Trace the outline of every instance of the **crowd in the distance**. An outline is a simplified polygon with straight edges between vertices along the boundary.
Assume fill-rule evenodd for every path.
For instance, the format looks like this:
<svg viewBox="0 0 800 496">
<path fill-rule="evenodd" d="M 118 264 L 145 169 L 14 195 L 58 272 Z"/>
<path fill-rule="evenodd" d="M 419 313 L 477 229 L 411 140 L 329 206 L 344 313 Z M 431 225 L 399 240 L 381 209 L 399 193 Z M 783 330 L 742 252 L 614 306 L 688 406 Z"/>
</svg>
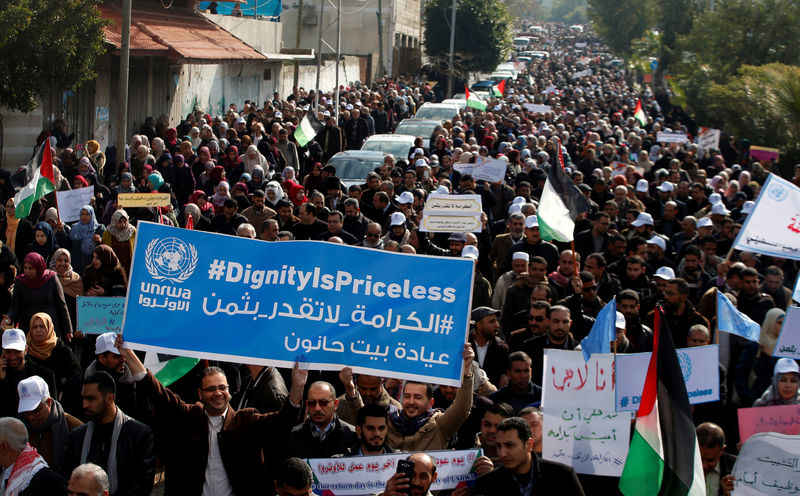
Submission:
<svg viewBox="0 0 800 496">
<path fill-rule="evenodd" d="M 516 79 L 508 79 L 504 95 L 487 97 L 487 111 L 464 108 L 401 156 L 390 156 L 359 185 L 344 187 L 329 159 L 339 151 L 358 148 L 370 134 L 390 132 L 423 103 L 440 99 L 425 82 L 402 78 L 340 88 L 340 97 L 301 90 L 260 104 L 248 102 L 216 117 L 196 111 L 171 128 L 168 116 L 147 120 L 125 149 L 105 155 L 96 141 L 74 147 L 64 120 L 40 136 L 38 146 L 51 146 L 57 189 L 94 188 L 93 199 L 72 225 L 61 221 L 52 193 L 36 203 L 27 217 L 17 219 L 13 197 L 26 175 L 0 171 L 0 199 L 6 207 L 0 223 L 0 308 L 3 329 L 0 369 L 0 436 L 1 494 L 57 494 L 89 486 L 82 494 L 149 495 L 157 468 L 163 469 L 166 494 L 309 494 L 312 478 L 302 459 L 412 451 L 413 471 L 392 476 L 382 494 L 427 494 L 437 468 L 425 451 L 481 447 L 484 454 L 476 464 L 479 481 L 452 494 L 525 495 L 558 490 L 570 494 L 617 494 L 616 478 L 576 475 L 572 468 L 542 459 L 542 362 L 546 349 L 576 349 L 604 305 L 617 296 L 616 353 L 652 351 L 654 310 L 661 303 L 676 347 L 715 344 L 716 291 L 724 292 L 741 312 L 763 326 L 758 344 L 731 336 L 719 366 L 720 400 L 692 406 L 708 486 L 716 494 L 728 494 L 732 487 L 730 472 L 738 437 L 736 407 L 800 404 L 798 363 L 773 356 L 798 269 L 796 261 L 730 250 L 774 164 L 751 159 L 748 140 L 722 136 L 719 149 L 701 150 L 696 144 L 657 143 L 658 131 L 697 133 L 697 126 L 663 94 L 630 84 L 595 38 L 555 25 L 535 43 L 550 55 L 528 61 Z M 166 389 L 118 336 L 85 336 L 74 326 L 77 296 L 125 296 L 137 225 L 141 220 L 267 241 L 318 240 L 407 253 L 470 258 L 475 264 L 471 327 L 464 353 L 463 385 L 457 388 L 355 374 L 348 368 L 336 373 L 204 361 Z M 562 153 L 567 173 L 587 199 L 591 209 L 576 220 L 574 245 L 542 240 L 537 209 L 549 168 Z M 426 233 L 418 229 L 426 197 L 432 193 L 481 195 L 483 230 L 478 233 Z M 488 184 L 458 170 L 484 157 L 507 161 L 505 181 Z M 121 208 L 119 193 L 169 193 L 169 207 Z M 299 147 L 293 135 L 305 112 L 315 112 L 325 126 L 307 146 Z M 647 115 L 643 126 L 632 115 L 640 98 Z M 550 112 L 530 113 L 525 103 L 548 104 Z M 800 185 L 800 167 L 792 181 Z"/>
</svg>

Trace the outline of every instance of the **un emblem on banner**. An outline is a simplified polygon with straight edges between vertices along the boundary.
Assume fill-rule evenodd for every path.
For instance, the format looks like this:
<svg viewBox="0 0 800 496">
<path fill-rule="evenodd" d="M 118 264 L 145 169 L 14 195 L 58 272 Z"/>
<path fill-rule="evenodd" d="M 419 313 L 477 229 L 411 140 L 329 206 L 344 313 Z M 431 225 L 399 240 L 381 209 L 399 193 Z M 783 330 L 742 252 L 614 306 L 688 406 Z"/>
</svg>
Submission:
<svg viewBox="0 0 800 496">
<path fill-rule="evenodd" d="M 768 194 L 771 199 L 776 202 L 781 202 L 787 198 L 788 192 L 786 188 L 779 184 L 773 184 L 769 189 Z"/>
<path fill-rule="evenodd" d="M 148 244 L 145 254 L 145 264 L 149 274 L 156 280 L 165 280 L 174 283 L 181 283 L 188 279 L 196 269 L 198 258 L 196 249 L 193 245 L 173 237 L 161 239 L 155 238 Z"/>
<path fill-rule="evenodd" d="M 688 354 L 684 352 L 678 351 L 677 354 L 684 382 L 688 382 L 688 381 L 692 374 L 692 363 L 690 358 Z"/>
</svg>

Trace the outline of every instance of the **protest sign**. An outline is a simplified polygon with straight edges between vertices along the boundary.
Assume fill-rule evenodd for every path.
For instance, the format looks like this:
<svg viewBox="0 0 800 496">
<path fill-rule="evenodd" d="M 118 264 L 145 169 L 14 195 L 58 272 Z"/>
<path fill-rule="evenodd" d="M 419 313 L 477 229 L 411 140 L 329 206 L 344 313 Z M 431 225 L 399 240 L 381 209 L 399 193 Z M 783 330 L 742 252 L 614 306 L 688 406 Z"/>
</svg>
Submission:
<svg viewBox="0 0 800 496">
<path fill-rule="evenodd" d="M 575 45 L 576 48 L 585 48 L 587 47 L 587 43 L 585 42 L 576 42 Z"/>
<path fill-rule="evenodd" d="M 578 79 L 584 77 L 591 76 L 594 72 L 590 69 L 584 69 L 586 70 L 576 72 L 572 74 L 572 78 L 574 79 Z"/>
<path fill-rule="evenodd" d="M 613 161 L 610 165 L 612 172 L 612 178 L 618 176 L 625 176 L 627 171 L 628 164 L 621 162 L 617 161 Z"/>
<path fill-rule="evenodd" d="M 758 146 L 750 146 L 750 157 L 755 160 L 762 161 L 777 161 L 779 157 L 779 150 L 775 148 L 766 147 Z"/>
<path fill-rule="evenodd" d="M 792 259 L 800 260 L 800 188 L 775 174 L 769 174 L 760 192 L 752 211 L 748 216 L 734 243 L 733 249 Z"/>
<path fill-rule="evenodd" d="M 735 480 L 732 495 L 738 496 L 786 495 L 800 493 L 800 436 L 795 436 L 772 433 L 755 434 L 743 444 L 731 473 Z"/>
<path fill-rule="evenodd" d="M 800 307 L 790 306 L 787 310 L 781 330 L 774 349 L 774 356 L 790 358 L 800 361 Z"/>
<path fill-rule="evenodd" d="M 509 162 L 497 159 L 490 159 L 474 164 L 473 175 L 474 180 L 484 180 L 492 183 L 504 181 L 506 171 Z"/>
<path fill-rule="evenodd" d="M 551 111 L 551 106 L 542 104 L 523 103 L 523 107 L 528 111 L 532 113 L 536 113 L 543 114 Z"/>
<path fill-rule="evenodd" d="M 580 351 L 572 351 L 545 349 L 542 405 L 543 409 L 543 458 L 572 466 L 579 473 L 613 476 L 621 474 L 628 451 L 631 414 L 614 412 L 614 368 L 612 354 L 593 354 L 587 363 Z"/>
<path fill-rule="evenodd" d="M 73 222 L 80 219 L 80 208 L 86 205 L 90 205 L 94 194 L 94 187 L 86 187 L 77 189 L 56 192 L 58 208 L 58 213 L 59 217 L 62 222 Z"/>
<path fill-rule="evenodd" d="M 467 259 L 410 255 L 321 242 L 266 243 L 256 240 L 175 228 L 147 222 L 139 222 L 124 320 L 124 333 L 132 348 L 191 357 L 289 367 L 298 359 L 317 369 L 339 370 L 346 365 L 361 373 L 453 385 L 461 384 L 462 351 L 468 327 L 474 262 Z"/>
<path fill-rule="evenodd" d="M 341 458 L 310 459 L 306 462 L 311 468 L 314 475 L 314 483 L 311 488 L 315 494 L 322 494 L 337 496 L 376 494 L 383 491 L 389 478 L 397 472 L 397 461 L 408 458 L 409 453 L 394 453 L 384 455 Z M 477 476 L 474 470 L 474 463 L 482 454 L 480 449 L 458 450 L 426 451 L 433 459 L 436 465 L 437 478 L 430 487 L 431 491 L 453 489 L 460 485 L 472 486 Z"/>
<path fill-rule="evenodd" d="M 676 349 L 691 405 L 719 400 L 719 352 L 718 345 L 711 345 L 688 348 Z M 616 355 L 615 363 L 616 379 L 616 411 L 630 411 L 634 412 L 638 410 L 651 353 L 622 354 Z"/>
<path fill-rule="evenodd" d="M 744 441 L 755 434 L 763 432 L 773 432 L 794 435 L 800 434 L 800 405 L 782 405 L 780 406 L 770 406 L 764 407 L 742 408 L 738 409 L 738 413 L 740 436 L 740 440 Z"/>
<path fill-rule="evenodd" d="M 697 142 L 699 148 L 703 150 L 719 149 L 719 143 L 721 135 L 721 130 L 705 127 L 701 127 L 698 133 Z"/>
<path fill-rule="evenodd" d="M 796 284 L 794 288 L 792 299 L 796 302 L 800 303 L 800 277 L 799 275 Z"/>
<path fill-rule="evenodd" d="M 77 323 L 76 328 L 84 334 L 100 334 L 108 332 L 113 332 L 118 333 L 122 332 L 122 327 L 124 315 L 125 297 L 97 297 L 77 296 Z"/>
<path fill-rule="evenodd" d="M 662 143 L 684 143 L 688 141 L 688 136 L 683 133 L 678 133 L 658 132 L 656 138 L 657 142 Z"/>
<path fill-rule="evenodd" d="M 431 194 L 426 201 L 420 226 L 420 230 L 426 232 L 480 232 L 482 228 L 481 218 L 482 204 L 480 195 L 459 195 Z"/>
<path fill-rule="evenodd" d="M 118 203 L 124 207 L 163 207 L 170 204 L 171 198 L 169 193 L 123 193 L 118 195 Z"/>
<path fill-rule="evenodd" d="M 467 174 L 472 175 L 474 167 L 474 164 L 470 163 L 457 163 L 453 165 L 453 169 L 459 172 L 460 174 L 465 175 Z"/>
</svg>

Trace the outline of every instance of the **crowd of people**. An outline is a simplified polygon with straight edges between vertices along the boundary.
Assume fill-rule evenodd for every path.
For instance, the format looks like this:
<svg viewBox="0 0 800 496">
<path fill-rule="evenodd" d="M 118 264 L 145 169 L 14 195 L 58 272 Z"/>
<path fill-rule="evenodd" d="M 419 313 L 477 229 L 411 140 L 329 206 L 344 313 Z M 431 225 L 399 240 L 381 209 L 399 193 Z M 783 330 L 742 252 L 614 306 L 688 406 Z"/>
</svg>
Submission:
<svg viewBox="0 0 800 496">
<path fill-rule="evenodd" d="M 233 105 L 225 115 L 189 114 L 174 129 L 167 118 L 149 119 L 124 150 L 103 153 L 95 140 L 73 148 L 64 121 L 40 136 L 38 146 L 51 146 L 57 189 L 94 188 L 92 204 L 83 206 L 77 223 L 62 223 L 52 193 L 36 203 L 28 217 L 16 218 L 13 196 L 26 174 L 0 171 L 0 194 L 5 210 L 0 223 L 0 308 L 3 329 L 0 374 L 0 462 L 4 469 L 0 494 L 75 494 L 150 495 L 157 471 L 163 474 L 166 494 L 309 494 L 313 476 L 302 459 L 409 452 L 415 472 L 391 477 L 382 495 L 426 495 L 437 474 L 430 450 L 481 448 L 485 456 L 476 460 L 477 483 L 451 494 L 507 495 L 559 491 L 569 494 L 617 494 L 616 478 L 576 475 L 573 468 L 542 459 L 542 371 L 545 349 L 576 350 L 604 305 L 617 296 L 616 354 L 652 351 L 654 311 L 662 304 L 671 336 L 677 348 L 717 343 L 715 293 L 723 291 L 742 313 L 763 326 L 758 344 L 731 335 L 719 359 L 720 400 L 692 406 L 709 494 L 729 494 L 733 486 L 731 469 L 738 442 L 736 407 L 800 404 L 800 369 L 795 361 L 773 356 L 798 272 L 796 261 L 733 251 L 733 242 L 775 164 L 751 159 L 747 141 L 723 135 L 718 149 L 701 149 L 693 143 L 657 143 L 659 130 L 696 134 L 698 126 L 665 96 L 628 81 L 596 38 L 555 24 L 533 44 L 550 54 L 527 62 L 517 78 L 507 80 L 504 96 L 488 96 L 486 112 L 467 107 L 422 138 L 403 156 L 390 156 L 359 185 L 345 186 L 328 160 L 341 150 L 358 149 L 369 135 L 388 132 L 436 95 L 422 78 L 380 78 L 370 86 L 356 84 L 320 94 L 300 88 L 283 98 Z M 167 389 L 142 363 L 142 356 L 126 348 L 120 335 L 84 335 L 75 327 L 78 296 L 125 296 L 138 221 L 271 241 L 316 240 L 405 253 L 474 259 L 472 314 L 461 388 L 358 374 L 347 367 L 336 373 L 204 361 Z M 537 210 L 548 170 L 562 154 L 567 174 L 588 200 L 589 211 L 577 217 L 573 244 L 542 240 Z M 423 207 L 430 193 L 481 195 L 483 212 L 480 233 L 430 233 L 419 230 Z M 490 156 L 508 162 L 504 182 L 486 183 L 456 169 Z M 168 192 L 172 202 L 164 208 L 121 208 L 116 197 L 130 192 Z M 314 112 L 325 127 L 304 147 L 295 142 L 294 131 L 307 112 Z M 632 115 L 640 98 L 647 115 L 643 125 Z M 550 112 L 529 112 L 524 103 L 549 105 Z M 800 166 L 792 181 L 800 186 Z"/>
</svg>

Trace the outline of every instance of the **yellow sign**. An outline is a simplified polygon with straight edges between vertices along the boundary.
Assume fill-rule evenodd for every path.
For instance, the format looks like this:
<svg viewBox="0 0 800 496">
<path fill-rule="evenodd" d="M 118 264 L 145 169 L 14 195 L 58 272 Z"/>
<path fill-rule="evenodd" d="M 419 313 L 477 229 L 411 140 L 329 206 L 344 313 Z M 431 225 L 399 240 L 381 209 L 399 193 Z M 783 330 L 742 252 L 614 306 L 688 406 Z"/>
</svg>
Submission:
<svg viewBox="0 0 800 496">
<path fill-rule="evenodd" d="M 121 193 L 118 197 L 118 203 L 123 207 L 161 207 L 168 206 L 170 203 L 171 197 L 169 193 Z"/>
</svg>

